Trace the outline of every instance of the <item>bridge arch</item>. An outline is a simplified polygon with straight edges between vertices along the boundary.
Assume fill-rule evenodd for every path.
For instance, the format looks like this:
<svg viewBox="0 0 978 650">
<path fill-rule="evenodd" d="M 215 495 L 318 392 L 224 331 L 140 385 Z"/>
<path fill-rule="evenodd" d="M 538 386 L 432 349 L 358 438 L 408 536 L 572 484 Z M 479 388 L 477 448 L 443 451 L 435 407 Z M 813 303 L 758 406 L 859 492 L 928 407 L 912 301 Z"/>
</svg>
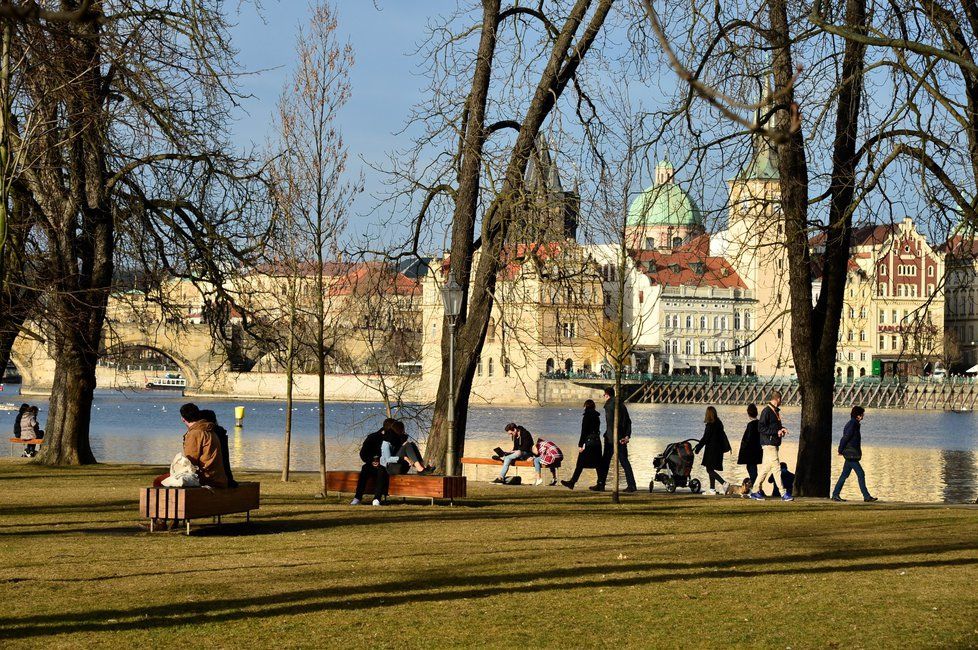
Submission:
<svg viewBox="0 0 978 650">
<path fill-rule="evenodd" d="M 177 366 L 187 383 L 185 390 L 196 390 L 200 384 L 200 373 L 195 364 L 178 352 L 166 346 L 157 345 L 147 341 L 120 341 L 115 343 L 111 347 L 107 347 L 102 354 L 102 358 L 117 356 L 128 350 L 149 350 L 169 359 Z"/>
<path fill-rule="evenodd" d="M 17 369 L 21 379 L 21 386 L 31 386 L 34 382 L 34 377 L 32 371 L 32 365 L 28 359 L 24 357 L 22 352 L 12 347 L 10 354 L 10 360 Z M 2 369 L 0 369 L 0 377 L 2 377 Z"/>
</svg>

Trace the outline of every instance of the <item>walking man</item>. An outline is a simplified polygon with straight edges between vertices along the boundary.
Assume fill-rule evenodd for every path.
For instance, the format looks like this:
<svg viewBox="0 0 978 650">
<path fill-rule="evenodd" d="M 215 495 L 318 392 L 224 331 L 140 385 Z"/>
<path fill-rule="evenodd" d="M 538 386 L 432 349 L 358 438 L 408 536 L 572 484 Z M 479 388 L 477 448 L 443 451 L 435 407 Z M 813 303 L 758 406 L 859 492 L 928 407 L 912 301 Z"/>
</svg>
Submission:
<svg viewBox="0 0 978 650">
<path fill-rule="evenodd" d="M 837 502 L 845 501 L 840 495 L 842 488 L 851 472 L 855 472 L 864 501 L 871 502 L 879 500 L 869 494 L 865 481 L 865 473 L 860 464 L 861 456 L 861 423 L 865 416 L 865 409 L 858 405 L 851 408 L 851 420 L 845 425 L 843 435 L 838 448 L 838 452 L 845 460 L 842 472 L 834 488 L 831 499 Z"/>
<path fill-rule="evenodd" d="M 776 487 L 782 494 L 782 501 L 792 501 L 793 497 L 789 491 L 785 490 L 782 480 L 779 450 L 782 439 L 788 432 L 782 425 L 779 408 L 783 397 L 779 391 L 773 390 L 769 397 L 769 403 L 763 410 L 758 420 L 758 429 L 762 450 L 762 461 L 757 479 L 754 485 L 754 492 L 750 494 L 750 498 L 756 500 L 765 500 L 761 487 L 765 484 L 769 476 L 773 476 Z"/>
<path fill-rule="evenodd" d="M 604 395 L 606 400 L 604 406 L 606 428 L 604 435 L 604 445 L 602 461 L 597 484 L 588 489 L 595 491 L 604 491 L 613 458 L 615 436 L 614 432 L 615 414 L 615 391 L 612 386 L 605 389 Z M 618 460 L 625 474 L 626 486 L 625 492 L 637 492 L 637 487 L 628 456 L 628 444 L 631 433 L 631 421 L 626 407 L 622 402 L 618 426 Z"/>
</svg>

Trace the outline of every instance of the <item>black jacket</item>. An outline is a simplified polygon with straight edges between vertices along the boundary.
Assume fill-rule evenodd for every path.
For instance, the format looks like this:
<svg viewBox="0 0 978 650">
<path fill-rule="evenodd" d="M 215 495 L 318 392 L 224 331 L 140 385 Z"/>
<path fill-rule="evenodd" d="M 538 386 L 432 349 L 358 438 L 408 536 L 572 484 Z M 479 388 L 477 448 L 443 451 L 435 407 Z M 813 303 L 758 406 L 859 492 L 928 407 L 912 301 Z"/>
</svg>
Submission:
<svg viewBox="0 0 978 650">
<path fill-rule="evenodd" d="M 224 465 L 224 469 L 227 479 L 228 487 L 232 488 L 238 485 L 233 476 L 229 456 L 229 443 L 227 430 L 222 427 L 215 424 L 215 432 L 220 442 L 222 458 Z"/>
<path fill-rule="evenodd" d="M 783 428 L 779 414 L 779 410 L 768 404 L 762 411 L 759 418 L 758 423 L 760 442 L 761 446 L 771 446 L 780 447 L 782 439 L 778 432 Z"/>
<path fill-rule="evenodd" d="M 532 455 L 533 443 L 533 439 L 532 435 L 528 430 L 521 426 L 517 426 L 517 434 L 514 438 L 513 451 L 521 451 L 528 455 Z"/>
<path fill-rule="evenodd" d="M 589 468 L 596 468 L 600 465 L 602 456 L 600 416 L 597 411 L 588 409 L 583 413 L 581 435 L 578 444 L 578 448 L 583 447 L 584 451 L 579 453 L 578 466 Z"/>
<path fill-rule="evenodd" d="M 758 422 L 756 419 L 748 422 L 740 446 L 738 454 L 738 464 L 745 465 L 759 465 L 762 461 L 763 456 L 759 433 Z"/>
<path fill-rule="evenodd" d="M 694 449 L 694 453 L 699 453 L 701 449 L 705 448 L 702 459 L 702 465 L 709 469 L 722 470 L 723 457 L 731 448 L 721 420 L 718 419 L 714 422 L 706 424 L 703 436 Z"/>
<path fill-rule="evenodd" d="M 604 406 L 605 420 L 605 431 L 604 435 L 605 441 L 610 445 L 614 439 L 613 432 L 615 413 L 615 399 L 613 398 L 606 401 Z M 620 420 L 618 429 L 619 433 L 619 440 L 630 437 L 632 428 L 631 421 L 628 411 L 624 403 L 622 403 L 621 408 Z"/>
<path fill-rule="evenodd" d="M 843 435 L 838 448 L 839 453 L 845 456 L 847 448 L 850 451 L 849 455 L 852 456 L 849 460 L 861 460 L 861 422 L 853 418 L 845 425 Z"/>
<path fill-rule="evenodd" d="M 362 444 L 359 454 L 360 458 L 363 463 L 371 463 L 374 458 L 379 458 L 381 454 L 381 446 L 383 441 L 384 429 L 380 429 L 367 435 Z"/>
</svg>

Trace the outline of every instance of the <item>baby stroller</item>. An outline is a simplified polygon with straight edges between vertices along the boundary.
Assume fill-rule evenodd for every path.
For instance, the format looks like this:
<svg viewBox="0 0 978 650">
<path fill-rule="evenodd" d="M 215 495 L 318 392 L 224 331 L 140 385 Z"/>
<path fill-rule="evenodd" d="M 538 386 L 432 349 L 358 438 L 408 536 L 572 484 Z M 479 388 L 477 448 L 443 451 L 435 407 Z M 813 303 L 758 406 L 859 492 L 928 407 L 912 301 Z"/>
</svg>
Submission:
<svg viewBox="0 0 978 650">
<path fill-rule="evenodd" d="M 656 471 L 654 478 L 649 485 L 649 492 L 653 491 L 654 483 L 658 481 L 664 484 L 667 491 L 671 493 L 676 491 L 677 487 L 688 487 L 693 494 L 700 493 L 702 485 L 698 479 L 689 479 L 694 459 L 693 445 L 700 441 L 696 439 L 688 439 L 683 441 L 668 444 L 662 453 L 654 458 L 653 465 Z"/>
</svg>

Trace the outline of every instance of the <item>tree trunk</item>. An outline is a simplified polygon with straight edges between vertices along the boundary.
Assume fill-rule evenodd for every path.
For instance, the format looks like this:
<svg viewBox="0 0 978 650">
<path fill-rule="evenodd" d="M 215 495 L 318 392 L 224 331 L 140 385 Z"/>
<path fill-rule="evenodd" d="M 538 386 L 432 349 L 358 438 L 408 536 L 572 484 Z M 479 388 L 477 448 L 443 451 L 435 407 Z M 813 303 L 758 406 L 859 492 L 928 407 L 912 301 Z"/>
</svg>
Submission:
<svg viewBox="0 0 978 650">
<path fill-rule="evenodd" d="M 294 388 L 294 354 L 295 342 L 294 323 L 290 323 L 290 329 L 287 356 L 286 380 L 287 384 L 285 433 L 282 478 L 282 482 L 288 482 L 290 477 L 290 463 L 291 451 L 293 392 Z"/>
<path fill-rule="evenodd" d="M 91 352 L 91 347 L 73 336 L 57 336 L 55 343 L 57 363 L 49 406 L 49 412 L 45 430 L 45 443 L 41 448 L 41 462 L 48 465 L 77 465 L 92 464 L 96 462 L 90 443 L 90 421 L 94 390 L 96 386 L 96 375 L 97 356 Z"/>
<path fill-rule="evenodd" d="M 834 381 L 830 368 L 827 377 L 803 389 L 799 445 L 794 491 L 797 496 L 820 497 L 828 497 L 830 488 L 832 453 L 832 416 Z"/>
</svg>

